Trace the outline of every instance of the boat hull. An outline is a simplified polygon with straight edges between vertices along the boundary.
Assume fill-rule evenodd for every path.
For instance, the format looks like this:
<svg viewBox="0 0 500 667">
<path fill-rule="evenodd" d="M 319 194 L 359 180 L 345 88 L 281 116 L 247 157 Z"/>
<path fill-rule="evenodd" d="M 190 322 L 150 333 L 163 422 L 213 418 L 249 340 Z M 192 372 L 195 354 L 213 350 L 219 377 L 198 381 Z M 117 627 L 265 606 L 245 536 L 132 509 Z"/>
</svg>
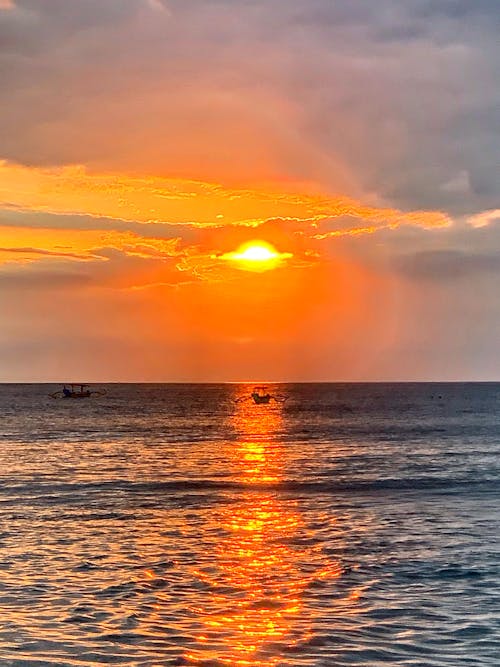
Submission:
<svg viewBox="0 0 500 667">
<path fill-rule="evenodd" d="M 269 404 L 271 397 L 270 395 L 264 395 L 252 394 L 252 398 L 255 404 Z"/>
</svg>

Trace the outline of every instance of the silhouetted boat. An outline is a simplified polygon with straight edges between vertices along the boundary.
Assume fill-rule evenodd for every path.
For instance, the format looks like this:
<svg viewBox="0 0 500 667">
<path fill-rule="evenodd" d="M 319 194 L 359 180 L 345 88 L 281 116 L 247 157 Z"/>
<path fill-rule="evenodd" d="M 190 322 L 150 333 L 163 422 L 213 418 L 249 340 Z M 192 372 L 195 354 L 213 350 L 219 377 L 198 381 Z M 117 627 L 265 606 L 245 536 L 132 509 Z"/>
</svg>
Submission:
<svg viewBox="0 0 500 667">
<path fill-rule="evenodd" d="M 285 402 L 288 397 L 280 395 L 274 395 L 269 392 L 267 386 L 261 385 L 254 387 L 250 395 L 238 398 L 235 402 L 239 403 L 248 400 L 253 400 L 254 403 L 259 405 L 262 404 L 270 404 L 271 399 L 277 402 Z"/>
<path fill-rule="evenodd" d="M 75 399 L 88 398 L 93 395 L 103 395 L 106 393 L 104 390 L 92 391 L 89 384 L 75 383 L 71 383 L 69 384 L 64 384 L 62 389 L 50 395 L 53 398 L 68 398 Z"/>
<path fill-rule="evenodd" d="M 267 386 L 257 386 L 252 389 L 251 397 L 256 404 L 268 404 L 272 396 L 267 390 Z"/>
</svg>

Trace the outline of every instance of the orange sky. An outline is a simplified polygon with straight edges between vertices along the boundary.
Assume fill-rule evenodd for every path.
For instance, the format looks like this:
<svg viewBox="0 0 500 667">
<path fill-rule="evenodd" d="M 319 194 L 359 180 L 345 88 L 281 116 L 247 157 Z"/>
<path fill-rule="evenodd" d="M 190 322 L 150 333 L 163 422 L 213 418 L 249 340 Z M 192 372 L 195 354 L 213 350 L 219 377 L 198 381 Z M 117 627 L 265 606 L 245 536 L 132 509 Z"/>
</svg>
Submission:
<svg viewBox="0 0 500 667">
<path fill-rule="evenodd" d="M 433 42 L 385 40 L 377 30 L 395 30 L 390 13 L 373 14 L 367 8 L 356 18 L 347 2 L 326 9 L 321 21 L 315 4 L 252 7 L 238 0 L 223 11 L 222 3 L 105 0 L 91 10 L 85 3 L 37 7 L 25 0 L 0 3 L 0 32 L 12 35 L 3 52 L 10 66 L 3 90 L 3 145 L 0 149 L 0 380 L 140 380 L 165 381 L 451 379 L 497 377 L 490 362 L 500 339 L 500 311 L 493 276 L 500 266 L 499 208 L 492 191 L 487 148 L 477 157 L 473 136 L 447 136 L 455 118 L 455 97 L 491 106 L 492 88 L 477 75 L 489 56 L 486 47 L 478 61 Z M 270 244 L 274 260 L 241 262 L 242 244 L 258 241 Z M 422 128 L 425 99 L 429 113 Z M 436 18 L 434 29 L 446 29 Z"/>
<path fill-rule="evenodd" d="M 6 225 L 0 228 L 0 262 L 5 274 L 17 275 L 42 289 L 42 300 L 34 299 L 32 289 L 17 296 L 14 307 L 29 312 L 41 337 L 55 325 L 70 338 L 34 364 L 38 374 L 59 373 L 60 359 L 77 352 L 82 334 L 86 337 L 84 361 L 69 361 L 80 377 L 178 379 L 245 379 L 249 377 L 279 379 L 319 370 L 324 365 L 316 347 L 328 330 L 328 344 L 341 353 L 343 366 L 351 371 L 357 366 L 352 343 L 364 337 L 358 332 L 369 330 L 383 348 L 391 334 L 389 325 L 377 321 L 377 305 L 391 299 L 391 281 L 349 258 L 343 250 L 329 258 L 323 247 L 327 239 L 371 234 L 404 226 L 446 230 L 451 220 L 441 211 L 406 212 L 363 204 L 346 197 L 300 192 L 300 186 L 235 188 L 214 183 L 112 173 L 98 174 L 81 167 L 38 169 L 3 162 L 0 194 L 6 205 Z M 246 262 L 233 259 L 240 245 L 259 238 L 275 250 L 278 261 Z M 30 211 L 41 226 L 18 227 L 15 221 Z M 123 368 L 121 359 L 130 347 L 136 351 L 136 359 Z M 108 354 L 108 338 L 119 341 L 116 360 Z M 93 347 L 103 348 L 103 353 L 94 356 Z M 9 211 L 15 215 L 9 225 Z"/>
<path fill-rule="evenodd" d="M 37 168 L 3 162 L 0 168 L 4 215 L 0 232 L 0 269 L 9 288 L 4 298 L 9 325 L 4 329 L 4 345 L 18 347 L 32 360 L 17 379 L 149 380 L 216 380 L 361 379 L 387 362 L 396 343 L 413 335 L 411 328 L 416 319 L 411 286 L 390 272 L 387 265 L 387 234 L 405 233 L 441 237 L 454 225 L 450 216 L 440 211 L 405 211 L 362 203 L 345 196 L 320 194 L 298 184 L 237 187 L 211 182 L 111 173 L 97 173 L 83 167 Z M 242 245 L 259 239 L 274 248 L 279 261 L 246 263 L 233 258 Z M 365 257 L 359 255 L 359 239 L 365 239 Z"/>
</svg>

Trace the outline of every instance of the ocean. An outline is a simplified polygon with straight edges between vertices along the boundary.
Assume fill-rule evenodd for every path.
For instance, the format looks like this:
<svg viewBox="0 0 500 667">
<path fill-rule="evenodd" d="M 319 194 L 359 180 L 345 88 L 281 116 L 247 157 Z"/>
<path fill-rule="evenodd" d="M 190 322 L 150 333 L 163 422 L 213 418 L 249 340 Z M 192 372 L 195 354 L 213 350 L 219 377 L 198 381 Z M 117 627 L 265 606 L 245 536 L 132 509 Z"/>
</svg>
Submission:
<svg viewBox="0 0 500 667">
<path fill-rule="evenodd" d="M 500 384 L 297 384 L 270 386 L 270 392 L 288 400 L 255 406 L 249 399 L 251 385 L 106 384 L 106 395 L 77 400 L 50 398 L 54 385 L 0 385 L 0 666 L 9 667 L 125 665 L 155 667 L 160 665 L 313 667 L 318 666 L 498 667 L 500 660 Z"/>
</svg>

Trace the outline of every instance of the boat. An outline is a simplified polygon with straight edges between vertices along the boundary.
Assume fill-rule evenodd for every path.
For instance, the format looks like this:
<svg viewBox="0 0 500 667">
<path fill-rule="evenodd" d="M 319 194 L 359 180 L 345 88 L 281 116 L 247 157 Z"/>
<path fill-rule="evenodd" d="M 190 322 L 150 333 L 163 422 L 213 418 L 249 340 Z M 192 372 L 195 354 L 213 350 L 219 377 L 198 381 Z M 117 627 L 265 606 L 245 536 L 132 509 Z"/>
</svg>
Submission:
<svg viewBox="0 0 500 667">
<path fill-rule="evenodd" d="M 252 389 L 251 397 L 255 404 L 268 404 L 270 401 L 272 396 L 268 391 L 266 386 L 257 386 Z"/>
<path fill-rule="evenodd" d="M 64 384 L 62 389 L 50 395 L 53 398 L 68 398 L 75 399 L 88 398 L 94 395 L 103 395 L 107 392 L 103 390 L 94 391 L 90 389 L 90 385 L 82 383 L 71 383 L 67 384 Z"/>
<path fill-rule="evenodd" d="M 239 398 L 234 401 L 238 403 L 249 400 L 253 400 L 254 403 L 258 405 L 269 404 L 271 400 L 273 400 L 279 403 L 283 403 L 289 398 L 281 395 L 275 395 L 270 393 L 267 386 L 263 385 L 258 385 L 253 388 L 250 396 L 244 396 Z"/>
</svg>

